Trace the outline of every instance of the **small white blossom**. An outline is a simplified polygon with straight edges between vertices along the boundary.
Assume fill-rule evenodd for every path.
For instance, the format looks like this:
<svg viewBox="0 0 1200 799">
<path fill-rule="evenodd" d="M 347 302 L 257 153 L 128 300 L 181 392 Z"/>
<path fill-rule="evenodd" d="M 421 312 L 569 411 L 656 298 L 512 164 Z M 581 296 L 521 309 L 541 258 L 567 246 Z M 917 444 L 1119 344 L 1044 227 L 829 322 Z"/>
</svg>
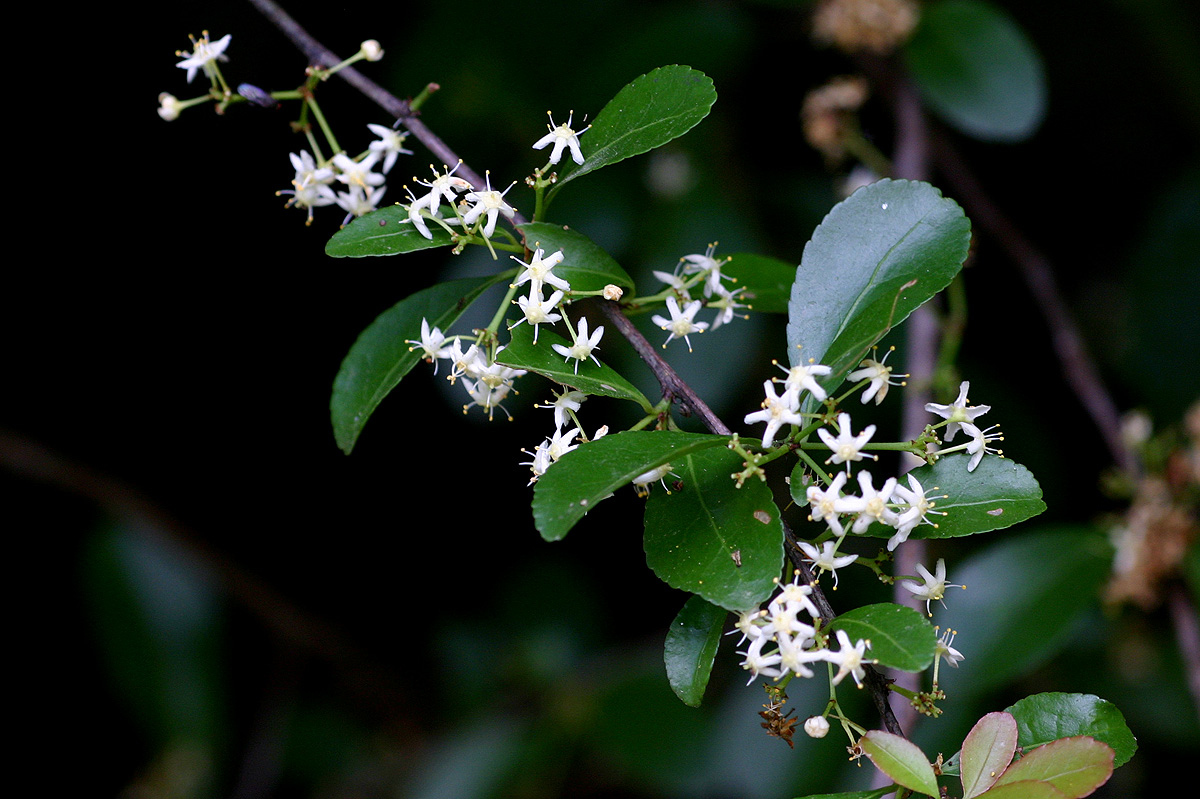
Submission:
<svg viewBox="0 0 1200 799">
<path fill-rule="evenodd" d="M 405 343 L 414 344 L 408 350 L 413 351 L 419 347 L 423 352 L 425 360 L 431 363 L 435 363 L 435 375 L 436 373 L 436 359 L 448 357 L 450 350 L 444 346 L 445 336 L 439 328 L 435 327 L 430 328 L 427 319 L 422 318 L 420 340 L 406 340 Z"/>
<path fill-rule="evenodd" d="M 935 657 L 940 656 L 952 667 L 957 668 L 959 662 L 966 658 L 962 653 L 952 647 L 951 645 L 956 634 L 954 630 L 947 628 L 938 639 L 935 646 Z"/>
<path fill-rule="evenodd" d="M 368 147 L 369 151 L 384 158 L 382 169 L 383 174 L 389 172 L 395 163 L 399 154 L 413 154 L 413 151 L 404 148 L 403 144 L 408 134 L 393 129 L 387 126 L 375 124 L 367 124 L 368 129 L 380 138 L 370 143 Z"/>
<path fill-rule="evenodd" d="M 761 421 L 767 422 L 762 441 L 763 447 L 770 447 L 776 433 L 784 424 L 799 425 L 803 424 L 803 418 L 798 412 L 798 405 L 794 403 L 792 395 L 786 391 L 782 397 L 776 395 L 773 382 L 767 379 L 764 383 L 764 391 L 766 396 L 762 404 L 762 410 L 748 414 L 744 419 L 744 424 L 751 424 Z"/>
<path fill-rule="evenodd" d="M 837 556 L 837 548 L 840 540 L 826 540 L 820 550 L 814 545 L 807 542 L 798 542 L 798 546 L 812 562 L 820 574 L 827 571 L 834 575 L 836 589 L 838 582 L 836 570 L 852 563 L 859 558 L 856 554 Z"/>
<path fill-rule="evenodd" d="M 984 430 L 969 422 L 962 422 L 961 427 L 972 439 L 967 446 L 966 450 L 972 457 L 968 464 L 968 471 L 973 472 L 982 459 L 985 453 L 1002 454 L 1001 450 L 986 445 L 994 441 L 1003 441 L 1004 437 L 998 433 L 992 432 L 998 429 L 998 426 L 993 426 Z"/>
<path fill-rule="evenodd" d="M 535 407 L 553 409 L 556 428 L 561 428 L 566 422 L 569 417 L 569 412 L 577 412 L 587 397 L 583 392 L 576 390 L 569 390 L 559 394 L 555 394 L 555 400 L 550 404 Z"/>
<path fill-rule="evenodd" d="M 907 382 L 894 380 L 892 376 L 892 367 L 885 364 L 887 358 L 895 348 L 891 347 L 881 360 L 865 359 L 860 364 L 860 369 L 849 373 L 847 379 L 852 382 L 858 382 L 864 380 L 870 380 L 860 399 L 862 404 L 866 404 L 873 398 L 877 406 L 881 404 L 891 385 L 905 386 Z M 909 375 L 901 375 L 897 377 L 906 377 Z"/>
<path fill-rule="evenodd" d="M 470 407 L 477 406 L 481 407 L 487 411 L 489 420 L 493 418 L 494 409 L 499 408 L 504 411 L 511 421 L 511 416 L 501 403 L 512 389 L 512 383 L 504 382 L 494 386 L 490 385 L 483 379 L 474 381 L 464 380 L 462 384 L 473 401 L 463 406 L 463 413 L 466 414 Z"/>
<path fill-rule="evenodd" d="M 749 319 L 748 315 L 735 313 L 737 309 L 751 307 L 747 304 L 736 302 L 744 288 L 731 291 L 721 285 L 714 292 L 719 298 L 715 300 L 709 300 L 706 307 L 717 309 L 718 313 L 711 324 L 711 329 L 715 330 L 723 325 L 728 323 L 738 316 L 744 319 Z"/>
<path fill-rule="evenodd" d="M 817 739 L 825 737 L 829 731 L 830 725 L 826 718 L 822 716 L 812 716 L 805 721 L 804 725 L 804 729 L 807 735 Z"/>
<path fill-rule="evenodd" d="M 214 42 L 210 41 L 208 32 L 204 31 L 199 40 L 192 39 L 193 49 L 191 53 L 184 51 L 177 51 L 175 55 L 186 58 L 175 66 L 187 70 L 187 82 L 191 83 L 199 69 L 203 69 L 206 75 L 213 76 L 215 72 L 214 60 L 227 61 L 228 57 L 223 54 L 231 40 L 231 33 Z"/>
<path fill-rule="evenodd" d="M 703 296 L 708 297 L 724 288 L 722 281 L 725 277 L 721 272 L 721 267 L 730 261 L 729 257 L 723 260 L 712 257 L 718 243 L 709 244 L 704 254 L 693 254 L 682 257 L 680 262 L 683 268 L 683 274 L 704 274 Z"/>
<path fill-rule="evenodd" d="M 564 148 L 569 148 L 573 159 L 578 164 L 583 164 L 585 160 L 580 148 L 579 135 L 589 129 L 590 125 L 577 132 L 572 129 L 573 119 L 573 110 L 567 123 L 555 127 L 552 115 L 548 112 L 550 117 L 549 132 L 533 145 L 534 149 L 542 149 L 553 143 L 553 148 L 549 160 L 551 164 L 556 164 L 560 161 Z"/>
<path fill-rule="evenodd" d="M 384 54 L 383 49 L 378 41 L 373 39 L 363 41 L 360 45 L 360 52 L 366 60 L 374 62 L 381 60 Z"/>
<path fill-rule="evenodd" d="M 848 476 L 848 472 L 839 472 L 833 479 L 829 487 L 825 491 L 814 485 L 808 487 L 806 493 L 811 509 L 809 521 L 824 521 L 837 536 L 845 535 L 839 518 L 841 514 L 860 512 L 864 506 L 862 500 L 856 496 L 842 497 L 840 492 Z"/>
<path fill-rule="evenodd" d="M 933 601 L 942 601 L 947 587 L 965 587 L 958 584 L 946 584 L 946 568 L 944 559 L 939 559 L 932 574 L 921 564 L 916 565 L 922 581 L 919 585 L 915 578 L 909 577 L 901 578 L 901 585 L 919 599 L 924 599 L 927 604 L 927 615 L 932 616 L 929 604 Z"/>
<path fill-rule="evenodd" d="M 339 192 L 336 196 L 336 203 L 348 213 L 341 224 L 346 225 L 352 218 L 361 216 L 376 209 L 386 189 L 386 186 L 380 186 L 369 193 L 357 186 L 352 186 L 348 192 Z"/>
<path fill-rule="evenodd" d="M 512 325 L 509 329 L 527 321 L 534 329 L 533 341 L 536 345 L 539 324 L 552 324 L 562 318 L 560 314 L 552 313 L 564 296 L 562 291 L 555 291 L 549 298 L 543 299 L 540 290 L 534 292 L 529 295 L 518 298 L 517 302 L 523 314 L 523 318 Z"/>
<path fill-rule="evenodd" d="M 839 433 L 836 438 L 823 428 L 817 430 L 818 435 L 834 454 L 825 463 L 846 463 L 848 472 L 850 468 L 850 463 L 860 461 L 864 456 L 861 452 L 861 448 L 870 440 L 876 429 L 875 425 L 869 425 L 858 436 L 854 436 L 851 431 L 851 420 L 848 414 L 843 413 L 838 415 L 838 423 Z"/>
<path fill-rule="evenodd" d="M 782 659 L 781 653 L 777 650 L 767 655 L 762 654 L 763 645 L 769 640 L 765 635 L 751 640 L 750 645 L 746 651 L 738 654 L 744 654 L 745 658 L 742 663 L 743 668 L 751 672 L 751 677 L 747 684 L 748 685 L 761 676 L 776 678 L 781 677 L 783 672 L 774 666 L 779 664 Z"/>
<path fill-rule="evenodd" d="M 579 435 L 580 431 L 578 427 L 574 427 L 564 432 L 561 428 L 557 429 L 553 435 L 549 440 L 548 450 L 551 460 L 555 462 L 569 452 L 578 447 L 578 443 L 572 443 L 575 438 Z"/>
<path fill-rule="evenodd" d="M 833 685 L 838 685 L 847 674 L 852 675 L 858 686 L 862 688 L 862 680 L 865 676 L 864 662 L 872 662 L 864 660 L 865 649 L 870 646 L 869 641 L 861 639 L 855 644 L 851 644 L 848 636 L 845 631 L 838 629 L 836 634 L 840 647 L 838 652 L 824 650 L 824 659 L 838 666 L 839 670 L 832 681 Z"/>
<path fill-rule="evenodd" d="M 504 200 L 504 196 L 516 184 L 515 180 L 503 193 L 492 189 L 490 185 L 490 173 L 486 173 L 487 184 L 485 190 L 468 192 L 463 199 L 474 204 L 462 218 L 465 225 L 473 225 L 482 215 L 487 219 L 481 232 L 484 237 L 490 239 L 494 232 L 499 214 L 503 214 L 507 219 L 512 220 L 516 210 Z"/>
<path fill-rule="evenodd" d="M 158 96 L 160 104 L 158 111 L 159 116 L 165 121 L 173 121 L 177 119 L 183 107 L 179 100 L 174 96 L 165 92 Z"/>
<path fill-rule="evenodd" d="M 931 510 L 936 503 L 926 496 L 926 492 L 916 478 L 910 473 L 908 477 L 909 486 L 896 485 L 894 495 L 900 499 L 903 504 L 898 510 L 898 517 L 896 525 L 897 532 L 890 538 L 887 547 L 888 551 L 894 551 L 899 544 L 904 542 L 915 527 L 922 523 L 930 524 L 936 528 L 938 525 L 927 518 L 930 513 L 945 515 L 945 512 Z"/>
<path fill-rule="evenodd" d="M 681 311 L 677 300 L 673 296 L 667 298 L 666 303 L 667 309 L 671 315 L 670 319 L 657 314 L 652 316 L 652 321 L 662 329 L 671 331 L 669 337 L 663 345 L 664 349 L 673 338 L 683 338 L 687 344 L 690 352 L 692 351 L 689 335 L 696 332 L 702 332 L 707 329 L 708 323 L 694 322 L 695 315 L 702 305 L 701 300 L 695 300 L 690 303 Z"/>
<path fill-rule="evenodd" d="M 776 361 L 774 363 L 786 372 L 787 376 L 784 381 L 786 391 L 793 394 L 798 398 L 801 391 L 807 390 L 819 401 L 825 401 L 827 394 L 824 389 L 816 382 L 815 377 L 831 374 L 831 367 L 825 365 L 815 364 L 813 358 L 806 364 L 802 364 L 789 368 L 784 367 Z"/>
<path fill-rule="evenodd" d="M 852 533 L 861 534 L 875 521 L 887 526 L 895 526 L 899 516 L 887 505 L 896 486 L 896 478 L 888 478 L 880 489 L 876 490 L 873 486 L 873 476 L 867 471 L 863 470 L 858 473 L 858 480 L 862 493 L 861 498 L 862 508 L 852 527 Z"/>
<path fill-rule="evenodd" d="M 373 172 L 372 169 L 377 162 L 378 154 L 372 151 L 360 161 L 356 161 L 343 153 L 335 154 L 331 160 L 332 164 L 338 171 L 337 180 L 352 187 L 356 187 L 365 190 L 369 187 L 376 187 L 382 185 L 386 180 L 385 176 L 380 173 Z"/>
<path fill-rule="evenodd" d="M 455 191 L 469 191 L 474 188 L 467 180 L 454 176 L 454 172 L 464 163 L 460 160 L 453 169 L 449 169 L 444 173 L 438 173 L 431 164 L 430 166 L 435 178 L 430 182 L 422 181 L 414 177 L 416 182 L 430 189 L 422 204 L 434 215 L 438 214 L 442 199 L 453 205 L 457 197 Z"/>
<path fill-rule="evenodd" d="M 952 403 L 948 405 L 929 403 L 925 405 L 925 410 L 948 420 L 944 437 L 945 442 L 953 440 L 961 424 L 965 422 L 973 423 L 976 418 L 990 410 L 991 406 L 984 405 L 980 406 L 968 407 L 967 393 L 970 385 L 969 381 L 961 381 L 958 398 Z"/>
<path fill-rule="evenodd" d="M 527 485 L 531 485 L 539 479 L 546 471 L 553 462 L 550 453 L 550 440 L 546 439 L 531 453 L 523 449 L 521 451 L 532 456 L 532 460 L 521 462 L 521 465 L 528 465 L 533 475 Z"/>
<path fill-rule="evenodd" d="M 556 251 L 547 257 L 543 258 L 543 250 L 535 245 L 535 253 L 528 264 L 516 256 L 509 256 L 515 261 L 525 267 L 512 286 L 518 286 L 531 281 L 533 291 L 539 291 L 542 285 L 547 284 L 563 291 L 569 291 L 571 287 L 568 281 L 553 274 L 552 269 L 563 261 L 564 255 L 562 250 Z"/>
<path fill-rule="evenodd" d="M 665 480 L 665 476 L 671 473 L 671 464 L 667 463 L 650 470 L 634 478 L 631 482 L 634 486 L 635 490 L 638 495 L 643 497 L 648 496 L 650 484 L 656 481 L 660 481 L 666 491 Z"/>
<path fill-rule="evenodd" d="M 551 348 L 569 361 L 574 359 L 574 372 L 578 373 L 579 363 L 590 358 L 600 367 L 600 363 L 593 352 L 598 346 L 604 332 L 604 327 L 599 325 L 589 338 L 588 324 L 586 317 L 580 317 L 577 324 L 578 332 L 573 334 L 574 341 L 572 345 L 553 344 Z"/>
</svg>

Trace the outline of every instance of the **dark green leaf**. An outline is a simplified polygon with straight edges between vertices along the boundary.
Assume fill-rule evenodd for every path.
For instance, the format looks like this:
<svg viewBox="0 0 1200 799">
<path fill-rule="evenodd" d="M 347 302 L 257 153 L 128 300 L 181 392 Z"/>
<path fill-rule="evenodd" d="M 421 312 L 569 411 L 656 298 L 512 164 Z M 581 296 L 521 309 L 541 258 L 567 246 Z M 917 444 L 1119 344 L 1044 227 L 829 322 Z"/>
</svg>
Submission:
<svg viewBox="0 0 1200 799">
<path fill-rule="evenodd" d="M 913 469 L 910 473 L 921 485 L 928 497 L 946 495 L 945 499 L 936 499 L 933 511 L 926 518 L 936 524 L 919 524 L 908 537 L 915 539 L 932 539 L 957 537 L 1006 528 L 1042 513 L 1045 509 L 1041 487 L 1028 469 L 1012 460 L 986 455 L 973 473 L 966 470 L 971 457 L 962 453 L 941 457 L 933 464 Z M 895 530 L 880 524 L 874 524 L 862 534 L 877 537 L 890 537 Z"/>
<path fill-rule="evenodd" d="M 1030 137 L 1039 125 L 1046 110 L 1046 84 L 1041 60 L 1035 49 L 1018 25 L 1003 10 L 979 0 L 943 0 L 923 7 L 919 27 L 905 48 L 907 62 L 920 91 L 928 105 L 949 123 L 963 132 L 983 140 L 1015 141 Z"/>
<path fill-rule="evenodd" d="M 804 797 L 800 797 L 797 799 L 881 799 L 881 797 L 894 793 L 898 786 L 892 785 L 885 787 L 868 791 L 858 791 L 829 794 L 811 795 Z"/>
<path fill-rule="evenodd" d="M 541 325 L 536 346 L 533 341 L 534 330 L 530 325 L 523 323 L 512 328 L 510 343 L 496 355 L 498 363 L 535 372 L 563 385 L 578 389 L 589 395 L 599 395 L 631 400 L 648 412 L 652 412 L 652 405 L 636 387 L 607 365 L 597 366 L 591 359 L 580 363 L 576 374 L 574 358 L 569 362 L 551 348 L 555 344 L 569 346 L 571 342 Z"/>
<path fill-rule="evenodd" d="M 1059 738 L 1083 735 L 1089 736 L 1108 745 L 1114 752 L 1114 767 L 1119 767 L 1128 761 L 1136 751 L 1137 743 L 1120 710 L 1112 703 L 1093 695 L 1051 692 L 1026 697 L 1007 709 L 1017 722 L 1019 745 L 1028 750 Z"/>
<path fill-rule="evenodd" d="M 668 631 L 664 649 L 664 660 L 669 682 L 676 695 L 686 704 L 693 707 L 700 706 L 710 675 L 728 613 L 725 609 L 716 606 L 697 596 L 691 596 L 677 615 Z"/>
<path fill-rule="evenodd" d="M 384 256 L 452 245 L 451 235 L 435 223 L 429 222 L 428 226 L 433 238 L 428 240 L 408 222 L 408 214 L 400 205 L 392 205 L 366 214 L 353 220 L 345 227 L 335 233 L 326 245 L 325 254 L 334 257 Z"/>
<path fill-rule="evenodd" d="M 564 252 L 564 260 L 553 268 L 553 274 L 569 282 L 573 291 L 599 291 L 609 284 L 614 284 L 626 289 L 634 289 L 634 282 L 624 269 L 603 249 L 581 233 L 565 226 L 546 223 L 533 222 L 518 226 L 525 233 L 527 247 L 532 251 L 539 246 L 547 257 L 558 249 Z"/>
<path fill-rule="evenodd" d="M 1067 799 L 1066 795 L 1049 783 L 1033 780 L 1024 780 L 993 787 L 976 799 Z"/>
<path fill-rule="evenodd" d="M 911 608 L 892 603 L 882 603 L 855 608 L 840 615 L 831 623 L 831 630 L 844 630 L 852 642 L 864 639 L 870 641 L 869 657 L 878 661 L 879 665 L 909 672 L 922 671 L 932 663 L 936 646 L 936 635 L 931 624 L 923 614 Z"/>
<path fill-rule="evenodd" d="M 682 484 L 670 494 L 654 491 L 646 502 L 644 544 L 648 565 L 663 581 L 676 588 L 694 593 L 732 612 L 754 608 L 770 596 L 783 565 L 783 533 L 779 513 L 767 484 L 752 479 L 738 489 L 730 476 L 742 466 L 741 456 L 724 448 L 689 451 L 671 459 L 672 472 Z"/>
<path fill-rule="evenodd" d="M 578 177 L 600 168 L 649 151 L 683 135 L 706 116 L 716 99 L 716 93 L 711 79 L 703 73 L 686 66 L 672 65 L 659 68 L 637 78 L 623 88 L 601 111 L 580 141 L 586 161 L 577 167 L 572 163 L 565 167 L 557 183 L 547 193 L 551 199 L 565 184 Z"/>
<path fill-rule="evenodd" d="M 1012 716 L 1005 712 L 993 712 L 985 715 L 976 723 L 964 741 L 961 752 L 961 780 L 964 790 L 964 799 L 970 799 L 982 793 L 992 786 L 1011 762 L 1017 747 L 1017 726 Z"/>
<path fill-rule="evenodd" d="M 739 300 L 746 303 L 756 312 L 773 313 L 787 313 L 791 287 L 795 280 L 797 268 L 795 264 L 764 256 L 747 253 L 735 253 L 721 269 L 722 274 L 733 277 L 736 281 L 731 288 L 745 288 Z"/>
<path fill-rule="evenodd" d="M 898 735 L 880 730 L 871 730 L 862 736 L 859 743 L 863 751 L 882 772 L 899 785 L 933 797 L 939 796 L 935 774 L 928 758 L 917 745 Z"/>
<path fill-rule="evenodd" d="M 331 401 L 331 415 L 336 442 L 347 455 L 351 452 L 365 424 L 378 405 L 423 356 L 420 350 L 412 350 L 408 341 L 420 340 L 422 319 L 444 331 L 490 286 L 513 277 L 513 270 L 490 277 L 470 278 L 442 283 L 416 293 L 384 312 L 363 332 L 347 354 L 335 379 Z"/>
<path fill-rule="evenodd" d="M 674 462 L 690 452 L 727 444 L 729 439 L 723 436 L 665 431 L 634 431 L 610 435 L 581 445 L 553 464 L 536 483 L 532 507 L 536 527 L 544 539 L 552 541 L 562 539 L 578 521 L 599 502 L 620 488 L 628 486 L 632 480 L 662 465 Z"/>
<path fill-rule="evenodd" d="M 789 361 L 792 366 L 811 361 L 832 367 L 832 374 L 819 382 L 828 389 L 837 386 L 884 334 L 951 282 L 966 258 L 970 237 L 970 225 L 961 208 L 927 183 L 901 180 L 883 180 L 860 189 L 833 208 L 817 228 L 805 249 L 791 290 L 787 334 Z"/>
<path fill-rule="evenodd" d="M 1071 799 L 1088 796 L 1109 779 L 1113 770 L 1113 750 L 1106 745 L 1087 736 L 1078 736 L 1054 740 L 1026 754 L 1007 769 L 997 781 L 997 787 L 1011 783 L 1028 780 L 1049 783 Z"/>
</svg>

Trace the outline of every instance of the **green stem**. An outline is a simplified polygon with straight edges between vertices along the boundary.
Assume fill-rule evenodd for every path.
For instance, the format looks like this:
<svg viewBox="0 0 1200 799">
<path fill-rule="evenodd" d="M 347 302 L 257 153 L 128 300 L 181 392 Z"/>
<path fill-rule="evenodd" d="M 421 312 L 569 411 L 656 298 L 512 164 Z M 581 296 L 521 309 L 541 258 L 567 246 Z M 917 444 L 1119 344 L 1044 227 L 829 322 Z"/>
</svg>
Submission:
<svg viewBox="0 0 1200 799">
<path fill-rule="evenodd" d="M 306 104 L 311 110 L 318 124 L 331 148 L 332 152 L 336 153 L 342 150 L 318 105 L 314 97 L 310 92 L 306 98 Z"/>
</svg>

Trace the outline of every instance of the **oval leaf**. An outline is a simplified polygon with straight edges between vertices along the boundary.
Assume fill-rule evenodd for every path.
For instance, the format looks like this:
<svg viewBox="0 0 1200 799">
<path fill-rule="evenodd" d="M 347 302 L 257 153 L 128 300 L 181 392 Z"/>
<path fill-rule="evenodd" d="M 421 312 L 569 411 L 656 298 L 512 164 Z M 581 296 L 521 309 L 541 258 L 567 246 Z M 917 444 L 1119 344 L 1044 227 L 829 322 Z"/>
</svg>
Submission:
<svg viewBox="0 0 1200 799">
<path fill-rule="evenodd" d="M 734 288 L 744 288 L 739 300 L 748 304 L 753 311 L 768 313 L 787 313 L 791 289 L 794 282 L 797 268 L 795 264 L 760 255 L 745 253 L 734 253 L 721 269 L 722 274 L 733 278 L 736 282 Z"/>
<path fill-rule="evenodd" d="M 671 463 L 691 452 L 727 444 L 729 439 L 723 436 L 665 431 L 633 431 L 611 435 L 580 445 L 551 466 L 535 485 L 532 507 L 536 527 L 544 539 L 550 541 L 562 539 L 575 524 L 598 503 L 639 476 L 666 463 Z"/>
<path fill-rule="evenodd" d="M 1018 25 L 1003 11 L 979 0 L 944 0 L 923 8 L 920 25 L 904 49 L 908 66 L 925 101 L 944 120 L 966 134 L 985 140 L 1016 141 L 1029 137 L 1041 123 L 1046 109 L 1046 82 L 1040 56 Z"/>
<path fill-rule="evenodd" d="M 436 285 L 412 295 L 383 313 L 361 334 L 343 361 L 334 382 L 331 404 L 332 425 L 338 446 L 347 454 L 351 452 L 367 420 L 382 400 L 421 359 L 420 350 L 411 350 L 408 341 L 420 339 L 422 319 L 444 331 L 490 286 L 513 277 L 513 270 L 498 275 L 450 281 Z"/>
<path fill-rule="evenodd" d="M 812 360 L 832 367 L 830 376 L 820 381 L 828 390 L 837 386 L 884 334 L 951 282 L 967 257 L 971 226 L 960 207 L 929 184 L 902 180 L 882 180 L 859 189 L 831 210 L 806 246 L 791 290 L 787 331 L 789 359 L 792 366 Z"/>
<path fill-rule="evenodd" d="M 659 68 L 637 78 L 623 88 L 599 113 L 581 142 L 585 157 L 584 163 L 565 172 L 547 194 L 552 199 L 564 185 L 578 177 L 600 168 L 649 151 L 681 136 L 707 116 L 717 96 L 711 79 L 703 73 L 686 66 L 672 65 Z"/>
<path fill-rule="evenodd" d="M 609 284 L 614 284 L 626 289 L 634 289 L 634 282 L 624 269 L 602 248 L 578 231 L 561 225 L 535 222 L 518 226 L 525 235 L 526 245 L 531 251 L 540 246 L 546 255 L 562 249 L 564 256 L 563 261 L 553 269 L 553 274 L 569 282 L 573 291 L 599 291 Z"/>
<path fill-rule="evenodd" d="M 1067 799 L 1066 795 L 1049 783 L 1030 780 L 1026 780 L 1006 784 L 1002 786 L 997 786 L 980 795 L 979 799 Z"/>
<path fill-rule="evenodd" d="M 671 688 L 682 701 L 692 707 L 699 707 L 710 676 L 712 667 L 728 612 L 697 596 L 691 596 L 677 615 L 668 631 L 664 648 L 664 661 Z"/>
<path fill-rule="evenodd" d="M 925 616 L 914 609 L 893 603 L 881 603 L 856 608 L 839 615 L 830 626 L 831 630 L 844 630 L 853 642 L 862 639 L 870 641 L 869 654 L 879 665 L 908 672 L 922 671 L 932 663 L 935 654 L 937 637 L 933 627 Z"/>
<path fill-rule="evenodd" d="M 984 792 L 992 786 L 1012 761 L 1017 745 L 1017 726 L 1013 716 L 1005 712 L 995 712 L 987 714 L 976 723 L 964 741 L 961 752 L 960 765 L 961 779 L 964 790 L 964 799 L 970 799 Z"/>
<path fill-rule="evenodd" d="M 1093 695 L 1055 692 L 1047 692 L 1026 697 L 1007 709 L 1017 724 L 1019 745 L 1028 750 L 1059 738 L 1086 735 L 1104 743 L 1114 750 L 1114 768 L 1125 764 L 1136 751 L 1137 743 L 1120 710 L 1112 703 Z"/>
<path fill-rule="evenodd" d="M 404 208 L 397 204 L 370 212 L 353 220 L 346 226 L 334 234 L 327 243 L 325 249 L 326 254 L 333 257 L 352 257 L 383 256 L 453 245 L 451 234 L 435 223 L 427 224 L 433 239 L 427 239 L 408 222 L 408 215 Z"/>
<path fill-rule="evenodd" d="M 1071 799 L 1087 796 L 1108 780 L 1113 770 L 1113 750 L 1106 745 L 1087 736 L 1079 736 L 1054 740 L 1028 753 L 1018 761 L 1012 764 L 997 781 L 997 787 L 1019 781 L 1031 780 L 1050 784 Z"/>
<path fill-rule="evenodd" d="M 868 791 L 861 791 L 843 792 L 831 794 L 809 795 L 800 799 L 881 799 L 881 797 L 894 793 L 897 789 L 893 784 L 888 786 Z"/>
<path fill-rule="evenodd" d="M 1038 515 L 1046 509 L 1040 485 L 1027 468 L 1006 458 L 986 456 L 972 473 L 966 470 L 971 456 L 964 454 L 942 456 L 933 464 L 913 469 L 910 473 L 920 484 L 929 496 L 946 495 L 934 502 L 934 512 L 945 512 L 945 516 L 932 513 L 926 518 L 936 523 L 918 525 L 908 537 L 915 539 L 951 538 L 1006 528 Z M 890 537 L 896 530 L 881 524 L 874 524 L 862 534 L 877 537 Z"/>
<path fill-rule="evenodd" d="M 927 757 L 916 744 L 900 736 L 880 730 L 870 730 L 858 741 L 863 751 L 882 772 L 899 785 L 933 797 L 939 796 L 938 787 L 933 769 Z"/>
<path fill-rule="evenodd" d="M 497 355 L 497 362 L 507 366 L 533 371 L 563 385 L 571 387 L 590 395 L 598 395 L 630 400 L 637 403 L 648 413 L 653 413 L 653 406 L 636 387 L 607 365 L 597 365 L 591 360 L 579 362 L 572 358 L 569 363 L 552 348 L 554 344 L 569 346 L 570 342 L 548 329 L 539 330 L 537 344 L 533 344 L 533 328 L 526 324 L 521 324 L 511 329 L 509 343 Z M 578 362 L 578 373 L 574 368 Z"/>
<path fill-rule="evenodd" d="M 734 612 L 756 607 L 770 596 L 783 566 L 783 529 L 769 486 L 754 479 L 737 488 L 730 475 L 742 466 L 741 456 L 725 448 L 692 451 L 670 460 L 673 474 L 683 483 L 670 493 L 653 491 L 646 504 L 644 545 L 648 565 L 666 584 L 698 595 L 715 604 Z"/>
</svg>

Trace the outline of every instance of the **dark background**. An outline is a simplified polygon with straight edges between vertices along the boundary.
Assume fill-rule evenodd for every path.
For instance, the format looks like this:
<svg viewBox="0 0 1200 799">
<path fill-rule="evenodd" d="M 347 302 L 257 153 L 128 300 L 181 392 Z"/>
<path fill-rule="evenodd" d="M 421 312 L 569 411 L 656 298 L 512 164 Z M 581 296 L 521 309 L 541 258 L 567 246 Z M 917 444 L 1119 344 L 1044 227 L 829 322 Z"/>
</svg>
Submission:
<svg viewBox="0 0 1200 799">
<path fill-rule="evenodd" d="M 322 251 L 342 212 L 319 208 L 311 228 L 275 194 L 293 177 L 286 154 L 305 145 L 287 126 L 293 112 L 236 107 L 222 119 L 203 106 L 168 124 L 154 114 L 158 91 L 190 96 L 173 54 L 191 33 L 234 34 L 225 76 L 278 90 L 298 84 L 304 59 L 247 4 L 186 2 L 155 8 L 111 55 L 114 80 L 88 88 L 81 127 L 52 132 L 54 150 L 87 153 L 56 179 L 73 197 L 32 214 L 30 262 L 12 262 L 3 301 L 5 384 L 0 401 L 6 456 L 0 482 L 7 530 L 30 551 L 14 567 L 35 569 L 33 625 L 53 643 L 37 659 L 48 667 L 36 683 L 85 753 L 87 795 L 112 795 L 135 782 L 146 792 L 169 735 L 128 692 L 137 675 L 108 659 L 114 635 L 96 556 L 113 530 L 154 529 L 150 539 L 221 585 L 209 680 L 219 707 L 199 714 L 217 731 L 216 796 L 265 786 L 268 796 L 375 795 L 389 785 L 412 786 L 442 744 L 478 720 L 569 716 L 572 691 L 625 662 L 647 663 L 683 599 L 643 568 L 636 498 L 617 497 L 560 544 L 542 543 L 531 523 L 524 454 L 549 433 L 548 387 L 530 385 L 513 404 L 516 422 L 468 415 L 420 368 L 382 405 L 349 458 L 335 447 L 328 419 L 328 392 L 341 359 L 362 329 L 396 301 L 449 275 L 488 267 L 479 257 L 424 253 L 390 259 L 332 260 Z M 691 164 L 692 189 L 677 197 L 652 190 L 647 156 L 597 173 L 590 193 L 564 193 L 554 215 L 593 236 L 639 278 L 719 239 L 722 253 L 750 249 L 792 261 L 835 198 L 838 178 L 802 140 L 798 114 L 805 92 L 854 64 L 808 42 L 804 3 L 651 3 L 291 4 L 298 21 L 343 56 L 372 36 L 384 44 L 386 59 L 363 70 L 402 97 L 435 80 L 444 88 L 425 107 L 425 119 L 478 170 L 518 179 L 539 162 L 527 148 L 544 132 L 545 111 L 594 115 L 625 82 L 661 64 L 686 63 L 713 77 L 719 98 L 710 117 L 669 150 Z M 1048 255 L 1118 403 L 1171 425 L 1196 395 L 1197 166 L 1200 96 L 1195 12 L 1186 3 L 1004 2 L 1045 58 L 1051 105 L 1042 129 L 1028 142 L 1003 145 L 955 139 L 994 198 Z M 1039 475 L 1052 521 L 1086 522 L 1115 505 L 1097 487 L 1108 456 L 1065 383 L 1029 294 L 994 243 L 981 237 L 966 279 L 972 306 L 960 367 L 1009 434 L 1005 450 Z M 673 358 L 732 427 L 757 405 L 771 357 L 783 357 L 782 319 L 765 319 Z M 612 767 L 606 756 L 639 746 L 615 714 L 556 772 L 525 750 L 530 772 L 640 795 L 706 793 Z M 365 124 L 390 120 L 336 79 L 321 89 L 321 105 L 352 152 L 371 141 Z M 393 170 L 387 201 L 400 200 L 403 177 L 426 174 L 429 156 L 420 147 Z M 863 124 L 886 152 L 892 135 L 886 106 L 872 102 Z M 596 400 L 583 407 L 587 427 L 625 417 Z M 639 369 L 615 338 L 606 339 L 601 355 Z M 523 783 L 506 770 L 512 794 L 556 794 Z"/>
</svg>

